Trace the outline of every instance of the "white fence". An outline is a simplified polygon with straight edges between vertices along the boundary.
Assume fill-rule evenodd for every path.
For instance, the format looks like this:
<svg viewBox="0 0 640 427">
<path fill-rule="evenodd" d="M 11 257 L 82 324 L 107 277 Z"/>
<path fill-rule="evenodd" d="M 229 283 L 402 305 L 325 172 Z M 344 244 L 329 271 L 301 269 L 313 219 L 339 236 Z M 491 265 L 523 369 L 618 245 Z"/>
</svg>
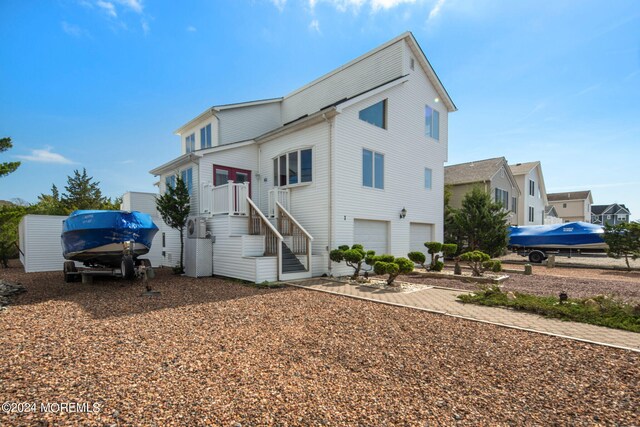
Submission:
<svg viewBox="0 0 640 427">
<path fill-rule="evenodd" d="M 214 215 L 219 214 L 242 215 L 248 215 L 247 197 L 249 196 L 249 187 L 248 183 L 236 183 L 230 181 L 226 184 L 215 186 L 209 183 L 203 183 L 201 195 L 202 204 L 201 209 L 203 213 L 209 213 Z"/>
<path fill-rule="evenodd" d="M 290 211 L 290 193 L 289 189 L 274 188 L 274 189 L 269 190 L 268 199 L 268 215 L 271 217 L 276 217 L 277 215 L 276 202 L 280 204 L 285 210 Z"/>
</svg>

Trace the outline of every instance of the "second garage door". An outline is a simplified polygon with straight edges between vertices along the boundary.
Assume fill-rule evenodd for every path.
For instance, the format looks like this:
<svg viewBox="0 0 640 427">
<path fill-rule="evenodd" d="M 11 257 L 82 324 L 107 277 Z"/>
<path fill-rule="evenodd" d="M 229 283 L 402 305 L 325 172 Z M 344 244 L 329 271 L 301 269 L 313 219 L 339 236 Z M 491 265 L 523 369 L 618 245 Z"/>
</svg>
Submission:
<svg viewBox="0 0 640 427">
<path fill-rule="evenodd" d="M 380 221 L 356 219 L 354 222 L 354 243 L 359 243 L 363 245 L 366 250 L 374 250 L 378 255 L 389 253 L 388 236 L 388 221 Z"/>
<path fill-rule="evenodd" d="M 423 252 L 427 256 L 427 260 L 430 260 L 430 256 L 427 252 L 427 249 L 423 243 L 432 241 L 432 224 L 418 223 L 410 223 L 410 251 L 416 251 Z"/>
</svg>

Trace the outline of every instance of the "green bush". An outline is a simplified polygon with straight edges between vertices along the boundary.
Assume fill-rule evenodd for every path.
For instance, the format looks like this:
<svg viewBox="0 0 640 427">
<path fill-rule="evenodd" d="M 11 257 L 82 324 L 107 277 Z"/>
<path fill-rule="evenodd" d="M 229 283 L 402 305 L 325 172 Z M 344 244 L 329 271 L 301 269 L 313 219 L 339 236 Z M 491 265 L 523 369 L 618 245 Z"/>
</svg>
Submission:
<svg viewBox="0 0 640 427">
<path fill-rule="evenodd" d="M 417 251 L 413 252 L 408 253 L 408 258 L 416 264 L 418 264 L 425 268 L 426 257 L 424 253 Z"/>
<path fill-rule="evenodd" d="M 489 287 L 484 287 L 472 294 L 464 294 L 457 297 L 464 303 L 471 303 L 481 305 L 507 307 L 527 312 L 538 314 L 549 317 L 604 326 L 636 332 L 640 332 L 640 313 L 635 308 L 633 304 L 629 304 L 601 295 L 590 298 L 570 299 L 564 303 L 560 303 L 559 298 L 552 296 L 539 296 L 515 292 L 515 299 L 509 299 L 506 292 L 503 291 L 496 285 Z"/>
<path fill-rule="evenodd" d="M 475 251 L 467 252 L 460 255 L 460 260 L 467 263 L 471 268 L 474 276 L 482 276 L 485 270 L 484 263 L 490 260 L 490 256 L 483 252 L 476 250 Z"/>
<path fill-rule="evenodd" d="M 407 274 L 414 270 L 414 265 L 412 261 L 403 257 L 395 258 L 390 255 L 383 255 L 375 258 L 379 258 L 374 265 L 374 272 L 379 275 L 388 274 L 387 283 L 388 286 L 393 286 L 393 283 L 399 274 Z"/>
<path fill-rule="evenodd" d="M 442 271 L 444 267 L 444 263 L 441 261 L 437 261 L 431 268 L 432 271 L 440 272 Z"/>
<path fill-rule="evenodd" d="M 365 251 L 361 244 L 355 244 L 350 248 L 346 245 L 342 245 L 330 252 L 330 260 L 337 263 L 344 261 L 346 265 L 354 269 L 354 273 L 351 277 L 353 281 L 357 279 L 362 268 L 362 264 L 375 255 L 375 251 Z"/>
<path fill-rule="evenodd" d="M 450 257 L 456 254 L 459 245 L 451 243 L 447 243 L 442 245 L 442 251 L 445 257 Z"/>
<path fill-rule="evenodd" d="M 502 267 L 501 262 L 500 260 L 488 260 L 490 261 L 485 261 L 483 264 L 484 269 L 487 270 L 497 273 L 502 271 Z"/>
</svg>

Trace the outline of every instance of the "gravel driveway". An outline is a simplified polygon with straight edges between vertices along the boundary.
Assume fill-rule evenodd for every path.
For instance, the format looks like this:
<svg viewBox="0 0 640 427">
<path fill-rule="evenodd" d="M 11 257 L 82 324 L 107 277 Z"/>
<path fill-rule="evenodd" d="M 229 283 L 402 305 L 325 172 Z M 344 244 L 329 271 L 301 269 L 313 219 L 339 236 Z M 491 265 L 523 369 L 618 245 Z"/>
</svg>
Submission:
<svg viewBox="0 0 640 427">
<path fill-rule="evenodd" d="M 162 292 L 161 297 L 141 297 L 141 284 L 123 286 L 119 280 L 96 281 L 93 285 L 63 284 L 60 273 L 22 274 L 13 269 L 0 271 L 4 278 L 22 282 L 28 290 L 6 311 L 0 313 L 0 402 L 86 402 L 99 404 L 100 413 L 0 414 L 0 425 L 156 425 L 160 426 L 349 425 L 551 425 L 635 424 L 640 416 L 640 354 L 433 314 L 291 288 L 260 290 L 227 280 L 178 278 L 162 270 L 153 286 Z"/>
</svg>

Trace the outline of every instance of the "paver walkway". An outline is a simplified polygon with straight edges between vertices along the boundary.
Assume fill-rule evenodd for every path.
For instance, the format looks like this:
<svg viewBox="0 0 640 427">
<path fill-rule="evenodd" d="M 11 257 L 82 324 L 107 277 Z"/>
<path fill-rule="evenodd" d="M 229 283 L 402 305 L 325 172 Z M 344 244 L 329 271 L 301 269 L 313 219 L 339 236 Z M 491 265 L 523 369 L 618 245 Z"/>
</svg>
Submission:
<svg viewBox="0 0 640 427">
<path fill-rule="evenodd" d="M 308 289 L 418 309 L 467 319 L 573 339 L 627 349 L 640 352 L 640 333 L 626 331 L 587 324 L 547 318 L 537 315 L 501 308 L 481 306 L 473 304 L 464 304 L 456 300 L 456 296 L 469 291 L 438 288 L 432 288 L 411 292 L 400 292 L 378 289 L 364 286 L 352 285 L 341 282 L 324 279 L 312 279 L 308 280 L 287 282 L 291 285 Z"/>
</svg>

